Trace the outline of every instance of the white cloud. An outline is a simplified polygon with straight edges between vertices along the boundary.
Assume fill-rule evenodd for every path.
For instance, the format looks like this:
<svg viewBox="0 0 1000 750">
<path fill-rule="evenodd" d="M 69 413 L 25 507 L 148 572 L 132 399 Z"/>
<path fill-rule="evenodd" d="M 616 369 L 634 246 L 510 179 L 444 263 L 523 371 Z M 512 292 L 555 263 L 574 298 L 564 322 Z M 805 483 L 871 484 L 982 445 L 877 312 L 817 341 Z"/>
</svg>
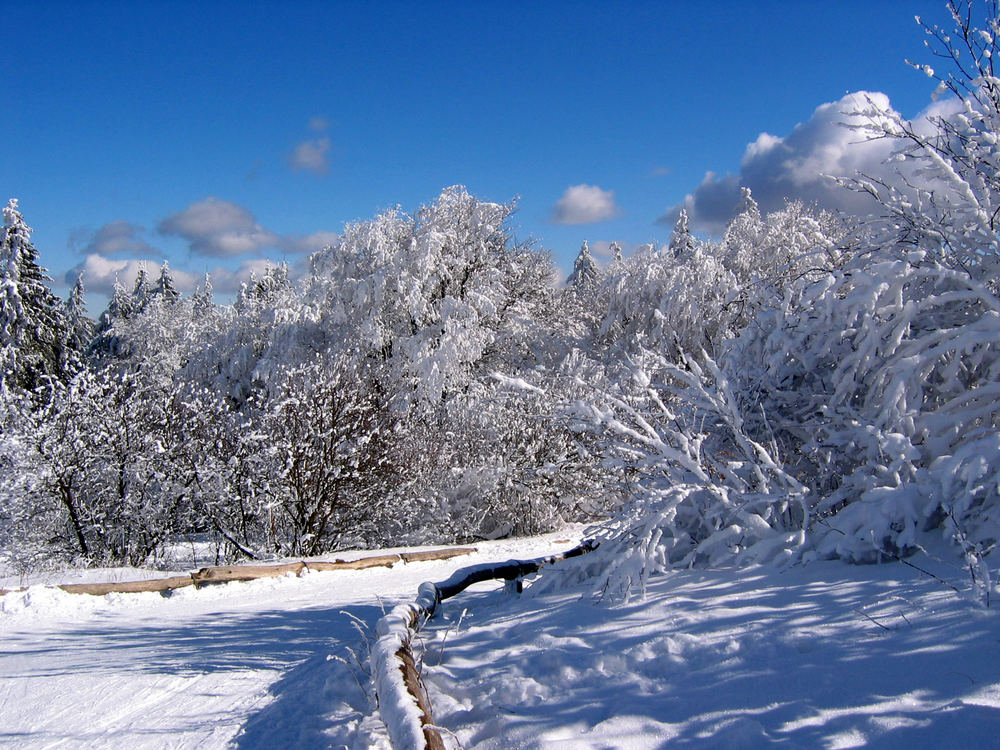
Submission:
<svg viewBox="0 0 1000 750">
<path fill-rule="evenodd" d="M 88 228 L 82 228 L 74 231 L 70 238 L 70 246 L 85 255 L 97 254 L 102 255 L 158 256 L 163 254 L 138 236 L 146 230 L 142 227 L 132 224 L 124 220 L 120 220 L 104 225 L 95 231 Z"/>
<path fill-rule="evenodd" d="M 84 285 L 89 296 L 93 295 L 110 297 L 114 292 L 115 282 L 119 283 L 128 291 L 133 290 L 140 267 L 144 269 L 152 282 L 158 277 L 160 265 L 158 261 L 133 258 L 129 259 L 114 259 L 91 253 L 83 262 L 65 273 L 65 284 L 72 286 L 79 274 L 83 274 Z M 277 264 L 272 260 L 255 258 L 243 261 L 235 269 L 218 266 L 208 272 L 215 293 L 223 298 L 235 294 L 254 272 L 258 277 Z M 195 273 L 177 268 L 171 264 L 170 271 L 176 287 L 182 294 L 189 294 L 204 284 L 204 273 Z M 297 263 L 290 268 L 290 277 L 299 278 L 305 270 L 305 264 Z"/>
<path fill-rule="evenodd" d="M 613 191 L 607 191 L 595 186 L 580 184 L 568 188 L 553 208 L 552 215 L 552 222 L 559 224 L 586 224 L 598 222 L 614 218 L 621 214 L 621 210 L 615 203 Z"/>
<path fill-rule="evenodd" d="M 286 235 L 281 238 L 281 247 L 288 252 L 298 254 L 308 254 L 319 251 L 332 244 L 341 236 L 337 232 L 319 231 L 306 235 Z"/>
<path fill-rule="evenodd" d="M 719 234 L 740 205 L 740 187 L 751 187 L 753 196 L 765 213 L 782 208 L 787 199 L 799 199 L 827 209 L 862 215 L 872 212 L 876 206 L 869 196 L 842 188 L 826 176 L 854 177 L 859 171 L 874 176 L 890 176 L 899 164 L 886 164 L 896 144 L 889 139 L 872 139 L 853 127 L 862 123 L 857 113 L 868 106 L 868 100 L 879 107 L 890 108 L 888 96 L 877 92 L 857 92 L 818 107 L 808 121 L 799 124 L 785 137 L 764 133 L 747 146 L 738 173 L 721 175 L 708 171 L 700 185 L 679 204 L 671 207 L 657 222 L 672 227 L 681 209 L 687 209 L 692 229 Z"/>
<path fill-rule="evenodd" d="M 270 268 L 276 265 L 273 261 L 265 259 L 250 259 L 242 262 L 236 269 L 218 267 L 209 272 L 210 277 L 214 292 L 220 295 L 232 295 L 239 291 L 241 285 L 249 279 L 252 273 L 260 277 Z"/>
<path fill-rule="evenodd" d="M 116 281 L 129 290 L 133 289 L 140 268 L 144 268 L 152 281 L 158 277 L 160 264 L 158 260 L 133 259 L 113 259 L 94 253 L 87 256 L 84 261 L 68 271 L 65 276 L 65 282 L 69 285 L 73 284 L 79 274 L 83 273 L 83 282 L 88 294 L 112 296 Z M 170 272 L 177 289 L 183 293 L 188 293 L 194 289 L 199 279 L 196 275 L 171 267 Z"/>
<path fill-rule="evenodd" d="M 329 136 L 322 136 L 317 138 L 304 141 L 298 144 L 293 151 L 291 157 L 291 165 L 295 171 L 309 171 L 322 175 L 327 174 L 329 170 L 328 155 L 331 145 Z"/>
<path fill-rule="evenodd" d="M 215 257 L 229 257 L 254 252 L 266 247 L 279 247 L 280 239 L 277 235 L 261 227 L 248 210 L 234 203 L 212 197 L 208 197 L 161 221 L 158 226 L 158 231 L 163 234 L 181 237 L 187 241 L 193 253 Z"/>
<path fill-rule="evenodd" d="M 309 129 L 319 132 L 323 132 L 327 130 L 329 126 L 329 122 L 325 117 L 319 116 L 314 116 L 309 119 L 308 124 Z"/>
</svg>

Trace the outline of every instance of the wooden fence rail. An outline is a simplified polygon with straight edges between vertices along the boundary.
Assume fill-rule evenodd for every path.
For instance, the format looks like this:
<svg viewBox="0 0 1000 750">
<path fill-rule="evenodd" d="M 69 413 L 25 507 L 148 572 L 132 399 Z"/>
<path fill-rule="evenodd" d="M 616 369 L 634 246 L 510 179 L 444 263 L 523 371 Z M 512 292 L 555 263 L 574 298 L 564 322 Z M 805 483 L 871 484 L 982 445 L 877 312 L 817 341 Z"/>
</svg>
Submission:
<svg viewBox="0 0 1000 750">
<path fill-rule="evenodd" d="M 391 567 L 400 562 L 406 563 L 447 559 L 472 553 L 475 548 L 451 548 L 442 550 L 433 550 L 373 556 L 350 561 L 346 560 L 297 562 L 269 565 L 223 566 L 207 567 L 186 575 L 140 581 L 97 583 L 62 584 L 57 587 L 69 593 L 97 595 L 113 593 L 164 592 L 186 587 L 234 581 L 247 581 L 260 578 L 275 577 L 291 574 L 298 576 L 307 571 L 357 570 L 375 567 Z M 24 587 L 16 589 L 0 589 L 0 596 L 17 591 L 23 591 Z"/>
<path fill-rule="evenodd" d="M 460 569 L 445 581 L 438 583 L 427 582 L 420 585 L 415 602 L 398 605 L 376 623 L 376 639 L 371 652 L 373 677 L 381 715 L 394 750 L 445 750 L 443 739 L 433 720 L 429 699 L 418 670 L 410 646 L 412 639 L 426 621 L 433 617 L 441 601 L 456 595 L 475 583 L 503 579 L 509 583 L 515 582 L 547 565 L 590 552 L 598 546 L 596 542 L 587 541 L 561 554 L 531 560 L 511 560 L 504 563 L 479 565 Z"/>
</svg>

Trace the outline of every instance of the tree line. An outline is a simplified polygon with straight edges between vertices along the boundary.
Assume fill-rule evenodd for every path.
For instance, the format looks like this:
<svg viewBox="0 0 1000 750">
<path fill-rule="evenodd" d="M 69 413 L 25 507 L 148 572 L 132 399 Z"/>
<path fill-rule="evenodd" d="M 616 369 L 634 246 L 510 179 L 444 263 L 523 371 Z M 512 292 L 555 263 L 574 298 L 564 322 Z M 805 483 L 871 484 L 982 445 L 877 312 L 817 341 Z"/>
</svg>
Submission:
<svg viewBox="0 0 1000 750">
<path fill-rule="evenodd" d="M 917 127 L 870 101 L 862 105 L 867 137 L 893 138 L 906 175 L 893 182 L 857 176 L 843 185 L 872 195 L 877 214 L 865 220 L 837 216 L 797 202 L 763 215 L 749 190 L 721 239 L 695 236 L 682 211 L 668 243 L 623 254 L 616 244 L 602 266 L 584 244 L 567 283 L 560 285 L 549 254 L 512 236 L 508 222 L 516 206 L 482 201 L 456 186 L 411 215 L 395 209 L 346 227 L 335 243 L 310 257 L 308 272 L 295 281 L 281 265 L 247 282 L 231 305 L 214 301 L 209 279 L 192 295 L 178 295 L 165 264 L 154 282 L 142 274 L 132 289 L 118 288 L 95 326 L 87 319 L 79 283 L 66 304 L 52 296 L 16 202 L 7 205 L 0 247 L 0 394 L 3 400 L 0 548 L 22 564 L 146 562 L 179 532 L 212 532 L 232 558 L 314 554 L 346 546 L 458 541 L 544 531 L 566 521 L 604 521 L 597 532 L 605 544 L 581 566 L 601 567 L 612 589 L 630 590 L 653 571 L 674 565 L 839 557 L 862 562 L 904 556 L 942 533 L 984 578 L 984 557 L 997 541 L 1000 476 L 1000 281 L 997 237 L 1000 91 L 992 74 L 996 13 L 980 29 L 958 12 L 956 36 L 928 28 L 943 55 L 964 43 L 963 65 L 939 79 L 957 105 Z"/>
</svg>

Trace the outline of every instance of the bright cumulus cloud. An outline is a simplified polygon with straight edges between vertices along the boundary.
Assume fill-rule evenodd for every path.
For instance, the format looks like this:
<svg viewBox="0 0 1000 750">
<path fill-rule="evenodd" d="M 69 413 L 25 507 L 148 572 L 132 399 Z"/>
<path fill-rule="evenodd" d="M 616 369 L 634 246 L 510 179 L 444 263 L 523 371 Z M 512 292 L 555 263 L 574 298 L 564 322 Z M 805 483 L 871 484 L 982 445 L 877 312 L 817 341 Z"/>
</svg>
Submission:
<svg viewBox="0 0 1000 750">
<path fill-rule="evenodd" d="M 614 191 L 604 190 L 597 186 L 580 184 L 568 188 L 554 206 L 552 213 L 552 222 L 559 224 L 588 224 L 608 220 L 619 216 L 621 212 L 614 199 Z"/>
<path fill-rule="evenodd" d="M 864 123 L 864 116 L 858 113 L 872 107 L 889 111 L 890 103 L 887 95 L 876 92 L 856 92 L 817 107 L 808 121 L 798 124 L 785 138 L 762 132 L 746 149 L 738 173 L 719 174 L 708 171 L 700 185 L 680 203 L 668 209 L 658 222 L 672 227 L 681 209 L 686 209 L 693 229 L 718 234 L 739 208 L 741 186 L 749 187 L 764 213 L 783 208 L 786 199 L 800 199 L 826 209 L 866 216 L 877 207 L 868 195 L 841 188 L 831 177 L 855 177 L 859 172 L 875 177 L 890 178 L 901 165 L 888 161 L 897 145 L 892 139 L 874 139 L 856 127 Z M 946 112 L 936 110 L 923 113 L 922 118 Z"/>
<path fill-rule="evenodd" d="M 280 237 L 260 226 L 248 210 L 232 202 L 212 197 L 190 204 L 185 209 L 162 220 L 157 227 L 160 234 L 178 236 L 187 241 L 193 253 L 215 257 L 229 257 L 254 252 L 266 247 L 274 247 L 280 245 Z"/>
<path fill-rule="evenodd" d="M 306 254 L 319 251 L 333 244 L 340 237 L 338 233 L 330 231 L 319 231 L 305 235 L 287 235 L 281 238 L 281 248 L 289 253 Z"/>
</svg>

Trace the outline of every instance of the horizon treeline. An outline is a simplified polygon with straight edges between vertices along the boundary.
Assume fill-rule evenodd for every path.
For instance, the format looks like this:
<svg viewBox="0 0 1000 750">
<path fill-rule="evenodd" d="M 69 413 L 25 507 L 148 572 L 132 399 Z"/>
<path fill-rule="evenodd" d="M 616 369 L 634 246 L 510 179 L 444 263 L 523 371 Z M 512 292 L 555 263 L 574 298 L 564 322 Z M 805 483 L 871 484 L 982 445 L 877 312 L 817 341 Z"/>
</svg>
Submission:
<svg viewBox="0 0 1000 750">
<path fill-rule="evenodd" d="M 603 549 L 580 562 L 580 570 L 607 574 L 605 589 L 625 591 L 668 566 L 836 557 L 861 562 L 904 557 L 941 535 L 967 560 L 974 581 L 990 590 L 985 558 L 1000 534 L 1000 87 L 991 67 L 999 27 L 994 16 L 979 30 L 958 13 L 959 34 L 931 36 L 947 53 L 962 44 L 964 67 L 936 76 L 954 105 L 916 125 L 868 100 L 856 111 L 860 138 L 894 138 L 899 179 L 850 178 L 841 184 L 872 196 L 876 214 L 864 220 L 840 217 L 795 201 L 764 216 L 748 191 L 721 239 L 697 238 L 681 213 L 667 246 L 646 246 L 599 267 L 584 244 L 568 282 L 559 287 L 549 254 L 511 237 L 508 220 L 515 206 L 481 201 L 456 186 L 410 216 L 396 209 L 346 227 L 336 243 L 310 257 L 308 273 L 294 282 L 280 265 L 245 284 L 232 305 L 216 304 L 209 282 L 189 296 L 178 295 L 165 265 L 155 281 L 142 274 L 132 290 L 118 288 L 95 326 L 88 320 L 80 284 L 65 304 L 52 295 L 16 200 L 4 208 L 0 255 L 0 549 L 13 565 L 147 563 L 177 534 L 211 532 L 227 558 L 317 554 L 344 547 L 474 540 L 546 531 L 568 521 L 595 521 Z"/>
</svg>

